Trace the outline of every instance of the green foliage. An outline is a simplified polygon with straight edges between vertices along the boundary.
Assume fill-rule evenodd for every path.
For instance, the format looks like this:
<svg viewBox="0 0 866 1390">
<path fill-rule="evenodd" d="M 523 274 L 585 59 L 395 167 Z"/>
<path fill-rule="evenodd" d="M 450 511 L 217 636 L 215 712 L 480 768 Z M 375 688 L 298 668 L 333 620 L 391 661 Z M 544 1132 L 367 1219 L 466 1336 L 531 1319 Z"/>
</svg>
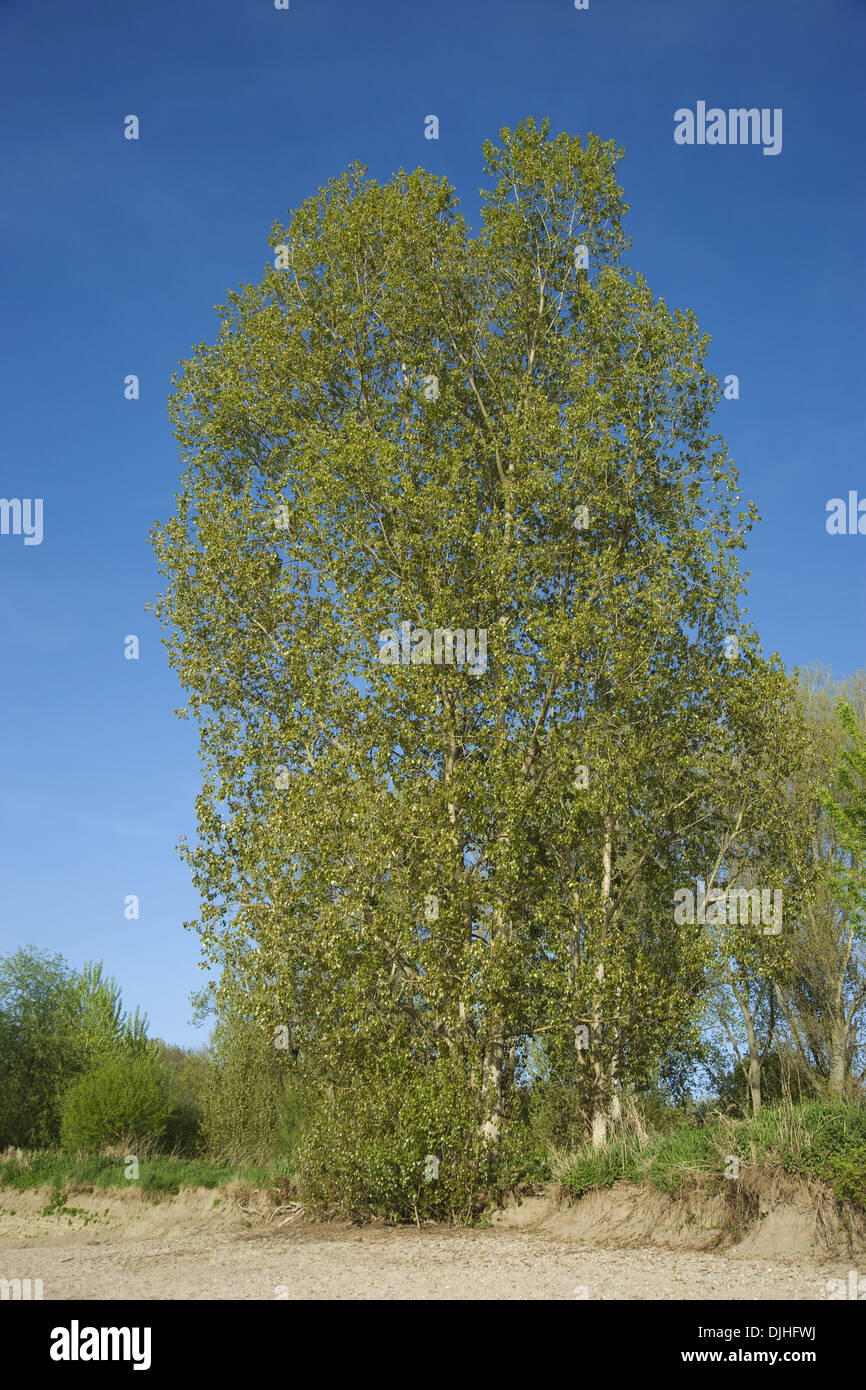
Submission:
<svg viewBox="0 0 866 1390">
<path fill-rule="evenodd" d="M 147 1018 L 137 1008 L 131 1016 L 124 1012 L 121 1001 L 121 988 L 111 977 L 104 977 L 102 963 L 87 963 L 79 974 L 72 972 L 71 981 L 75 1010 L 75 1027 L 83 1055 L 90 1062 L 114 1054 L 121 1045 L 128 1054 L 140 1055 L 148 1051 Z"/>
<path fill-rule="evenodd" d="M 59 1108 L 63 1085 L 80 1066 L 80 1052 L 73 1026 L 73 1004 L 70 974 L 62 959 L 22 948 L 0 962 L 0 1144 L 39 1145 L 53 1142 L 59 1133 Z"/>
<path fill-rule="evenodd" d="M 208 1153 L 230 1162 L 270 1162 L 279 1154 L 282 1142 L 291 1142 L 286 1130 L 285 1108 L 290 1075 L 286 1053 L 274 1046 L 274 1031 L 263 1027 L 233 1008 L 217 1020 L 211 1047 L 211 1063 L 200 1092 L 202 1138 Z"/>
<path fill-rule="evenodd" d="M 704 1128 L 689 1128 L 681 1127 L 662 1135 L 639 1166 L 639 1170 L 652 1185 L 668 1193 L 675 1191 L 686 1177 L 702 1172 L 717 1170 L 718 1155 L 714 1152 L 711 1134 Z"/>
<path fill-rule="evenodd" d="M 64 1095 L 61 1126 L 61 1142 L 65 1150 L 96 1150 L 119 1141 L 159 1145 L 164 1140 L 172 1109 L 164 1072 L 155 1058 L 145 1055 L 115 1055 L 103 1060 L 70 1084 Z"/>
<path fill-rule="evenodd" d="M 165 1147 L 189 1158 L 198 1154 L 206 1147 L 202 1127 L 202 1115 L 207 1091 L 215 1065 L 213 1057 L 204 1050 L 193 1050 L 167 1044 L 161 1040 L 154 1040 L 154 1052 L 162 1066 L 172 1104 L 166 1127 Z"/>
<path fill-rule="evenodd" d="M 757 1151 L 766 1158 L 777 1152 L 786 1171 L 813 1174 L 829 1181 L 835 1176 L 834 1162 L 866 1145 L 866 1108 L 838 1103 L 824 1104 L 812 1100 L 793 1112 L 771 1111 L 761 1117 L 751 1133 Z"/>
<path fill-rule="evenodd" d="M 527 1136 L 530 1152 L 538 1158 L 552 1149 L 575 1149 L 586 1139 L 588 1123 L 586 1097 L 576 1086 L 549 1076 L 537 1080 L 523 1091 L 522 1098 L 528 1132 Z"/>
<path fill-rule="evenodd" d="M 866 1208 L 866 1145 L 833 1157 L 831 1161 L 833 1186 L 835 1194 L 840 1201 L 848 1200 Z"/>
<path fill-rule="evenodd" d="M 642 1126 L 648 1131 L 660 1135 L 686 1128 L 692 1128 L 702 1120 L 701 1108 L 690 1095 L 684 1095 L 678 1091 L 675 1101 L 666 1089 L 657 1086 L 637 1096 L 637 1110 Z"/>
<path fill-rule="evenodd" d="M 859 934 L 866 930 L 866 731 L 851 705 L 843 701 L 838 707 L 837 717 L 845 738 L 836 772 L 834 790 L 822 789 L 820 794 L 822 804 L 835 823 L 845 858 L 834 863 L 834 888 L 837 899 L 846 909 Z"/>
<path fill-rule="evenodd" d="M 289 1087 L 285 1091 L 281 1110 L 278 1143 L 278 1149 L 283 1158 L 293 1161 L 314 1113 L 314 1102 L 309 1091 L 300 1086 Z"/>
<path fill-rule="evenodd" d="M 201 1117 L 199 1111 L 190 1103 L 180 1102 L 174 1104 L 168 1113 L 163 1140 L 164 1146 L 169 1150 L 188 1157 L 194 1156 L 202 1150 L 204 1142 L 201 1127 Z"/>
<path fill-rule="evenodd" d="M 60 955 L 50 956 L 31 948 L 22 948 L 0 960 L 0 1145 L 36 1146 L 58 1142 L 64 1093 L 71 1080 L 99 1060 L 121 1050 L 126 1057 L 139 1054 L 147 1049 L 146 1020 L 136 1012 L 131 1018 L 122 1011 L 119 985 L 103 976 L 101 964 L 87 964 L 80 973 L 72 971 Z"/>
<path fill-rule="evenodd" d="M 809 1073 L 796 1056 L 782 1055 L 776 1050 L 771 1050 L 762 1061 L 761 1086 L 763 1104 L 772 1108 L 780 1105 L 789 1094 L 812 1096 L 815 1083 L 814 1073 Z M 720 1069 L 713 1075 L 717 1091 L 716 1106 L 723 1111 L 747 1118 L 751 1113 L 747 1064 L 738 1062 L 724 1070 Z"/>
<path fill-rule="evenodd" d="M 833 1185 L 837 1196 L 862 1201 L 863 1155 L 866 1151 L 866 1112 L 859 1106 L 808 1101 L 796 1106 L 786 1104 L 763 1108 L 758 1116 L 740 1119 L 712 1118 L 704 1126 L 684 1127 L 643 1139 L 636 1136 L 611 1142 L 595 1152 L 588 1144 L 557 1158 L 553 1168 L 562 1183 L 578 1196 L 594 1187 L 607 1187 L 619 1179 L 647 1182 L 670 1195 L 687 1179 L 702 1173 L 722 1178 L 729 1155 L 738 1157 L 743 1165 L 771 1168 L 780 1166 L 787 1172 L 815 1176 Z"/>
<path fill-rule="evenodd" d="M 272 1189 L 291 1178 L 291 1169 L 284 1161 L 265 1166 L 220 1165 L 200 1158 L 190 1160 L 173 1156 L 151 1156 L 140 1161 L 138 1178 L 133 1182 L 126 1178 L 123 1158 L 109 1155 L 47 1150 L 27 1150 L 0 1160 L 0 1187 L 23 1191 L 52 1188 L 52 1201 L 64 1205 L 70 1191 L 135 1187 L 144 1193 L 175 1194 L 185 1186 L 212 1188 L 239 1181 L 255 1188 Z"/>
<path fill-rule="evenodd" d="M 608 1188 L 618 1181 L 638 1178 L 639 1174 L 637 1163 L 638 1144 L 636 1139 L 632 1138 L 614 1138 L 600 1148 L 593 1149 L 591 1145 L 583 1144 L 576 1151 L 554 1163 L 554 1171 L 562 1183 L 577 1197 L 595 1188 Z"/>
<path fill-rule="evenodd" d="M 760 713 L 782 679 L 738 613 L 745 582 L 737 563 L 755 515 L 712 423 L 720 389 L 704 364 L 708 341 L 690 311 L 671 310 L 628 265 L 618 148 L 590 133 L 584 140 L 529 119 L 484 146 L 483 216 L 471 235 L 448 183 L 420 169 L 380 184 L 356 163 L 271 230 L 273 258 L 259 283 L 229 294 L 213 344 L 201 344 L 176 376 L 169 409 L 185 467 L 175 516 L 152 535 L 166 589 L 154 605 L 200 733 L 203 773 L 197 846 L 184 848 L 203 905 L 196 926 L 226 997 L 261 1035 L 220 1058 L 203 1125 L 217 1151 L 240 1142 L 267 1153 L 279 1131 L 283 1082 L 261 1050 L 274 1023 L 288 1027 L 303 1075 L 338 1093 L 360 1126 L 359 1151 L 336 1113 L 335 1162 L 357 1203 L 407 1213 L 424 1121 L 416 1115 L 404 1141 L 382 1129 L 389 1085 L 392 1109 L 429 1090 L 430 1057 L 474 1055 L 463 1076 L 492 1146 L 514 1104 L 516 1053 L 543 1031 L 575 1054 L 574 1024 L 589 1018 L 593 1031 L 580 1105 L 603 1111 L 615 1083 L 651 1086 L 659 1054 L 692 1044 L 706 954 L 698 934 L 672 916 L 673 892 L 703 867 L 718 795 L 726 799 L 734 746 L 759 744 Z M 379 1110 L 352 1096 L 346 1054 L 370 1055 L 408 1029 L 413 1075 L 372 1081 Z M 488 634 L 484 670 L 424 661 L 424 633 L 453 628 Z M 404 621 L 421 633 L 412 664 L 382 662 L 382 633 Z M 469 1177 L 452 1206 L 465 1215 L 488 1182 L 462 1128 Z M 332 1192 L 317 1128 L 309 1178 L 318 1192 Z M 744 652 L 732 667 L 723 640 L 736 631 Z M 370 1174 L 367 1200 L 351 1174 Z"/>
<path fill-rule="evenodd" d="M 465 1224 L 477 1216 L 506 1189 L 514 1175 L 508 1167 L 508 1140 L 495 1161 L 480 1136 L 477 1095 L 460 1070 L 447 1059 L 422 1067 L 392 1056 L 384 1064 L 366 1070 L 319 1100 L 296 1154 L 304 1198 L 316 1208 L 354 1218 L 377 1216 L 393 1221 L 437 1219 Z M 439 1159 L 437 1177 L 428 1162 L 433 1156 Z"/>
</svg>

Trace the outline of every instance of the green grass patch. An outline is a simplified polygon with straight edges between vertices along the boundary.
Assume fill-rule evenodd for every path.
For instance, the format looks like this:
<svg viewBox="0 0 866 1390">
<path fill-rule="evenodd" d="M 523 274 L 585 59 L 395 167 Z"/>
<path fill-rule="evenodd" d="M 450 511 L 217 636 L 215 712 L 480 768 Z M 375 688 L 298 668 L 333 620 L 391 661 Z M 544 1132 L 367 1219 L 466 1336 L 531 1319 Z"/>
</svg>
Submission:
<svg viewBox="0 0 866 1390">
<path fill-rule="evenodd" d="M 187 1159 L 165 1155 L 139 1159 L 139 1178 L 131 1180 L 125 1176 L 126 1164 L 122 1158 L 97 1154 L 68 1154 L 47 1150 L 34 1150 L 0 1159 L 0 1186 L 22 1191 L 50 1188 L 53 1194 L 62 1193 L 64 1202 L 69 1187 L 108 1189 L 134 1186 L 155 1196 L 178 1194 L 183 1187 L 215 1188 L 236 1180 L 243 1180 L 258 1188 L 268 1188 L 292 1176 L 291 1166 L 283 1161 L 264 1166 L 244 1166 L 221 1164 L 198 1158 Z"/>
<path fill-rule="evenodd" d="M 718 1156 L 713 1149 L 711 1137 L 704 1128 L 681 1128 L 660 1136 L 650 1150 L 638 1155 L 634 1166 L 641 1180 L 669 1194 L 675 1192 L 686 1178 L 713 1172 L 718 1163 Z"/>
<path fill-rule="evenodd" d="M 671 1195 L 686 1181 L 702 1174 L 722 1181 L 733 1157 L 739 1160 L 741 1177 L 746 1167 L 781 1167 L 785 1172 L 818 1177 L 831 1184 L 838 1198 L 866 1205 L 866 1109 L 857 1105 L 811 1101 L 797 1106 L 783 1105 L 763 1110 L 757 1118 L 737 1120 L 719 1116 L 701 1126 L 685 1127 L 640 1139 L 636 1136 L 615 1138 L 598 1151 L 586 1144 L 569 1153 L 551 1156 L 551 1173 L 577 1197 L 594 1188 L 608 1188 L 618 1180 L 640 1181 Z"/>
<path fill-rule="evenodd" d="M 625 1138 L 615 1138 L 599 1150 L 594 1150 L 588 1145 L 584 1145 L 570 1155 L 554 1157 L 551 1162 L 551 1171 L 570 1191 L 579 1196 L 595 1188 L 609 1188 L 617 1181 L 628 1179 L 639 1180 L 637 1143 Z"/>
</svg>

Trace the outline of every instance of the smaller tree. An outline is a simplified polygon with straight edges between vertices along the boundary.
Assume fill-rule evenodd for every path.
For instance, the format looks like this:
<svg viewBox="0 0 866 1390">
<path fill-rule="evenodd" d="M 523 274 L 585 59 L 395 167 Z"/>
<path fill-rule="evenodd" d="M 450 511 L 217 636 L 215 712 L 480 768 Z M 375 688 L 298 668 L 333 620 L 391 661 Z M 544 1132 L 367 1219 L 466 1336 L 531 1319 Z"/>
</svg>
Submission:
<svg viewBox="0 0 866 1390">
<path fill-rule="evenodd" d="M 164 1069 L 172 1107 L 166 1133 L 166 1146 L 191 1157 L 201 1151 L 204 1141 L 201 1127 L 204 1098 L 215 1064 L 206 1051 L 186 1048 L 155 1039 L 152 1046 Z"/>
<path fill-rule="evenodd" d="M 285 1103 L 289 1092 L 292 1072 L 290 1051 L 283 1047 L 279 1026 L 272 1026 L 245 1012 L 241 1001 L 232 1005 L 223 999 L 209 1050 L 211 1062 L 200 1093 L 202 1134 L 208 1152 L 227 1161 L 269 1161 L 277 1155 L 281 1144 Z"/>
<path fill-rule="evenodd" d="M 137 1054 L 146 1051 L 149 1046 L 147 1035 L 147 1016 L 136 1009 L 131 1015 L 123 1010 L 121 988 L 113 978 L 105 976 L 101 962 L 85 964 L 80 973 L 74 974 L 71 978 L 74 1023 L 80 1049 L 90 1063 L 114 1052 L 119 1046 Z"/>
<path fill-rule="evenodd" d="M 131 1017 L 122 1010 L 120 987 L 103 973 L 101 964 L 86 964 L 80 972 L 73 971 L 62 957 L 26 947 L 0 959 L 0 1147 L 11 1144 L 27 1147 L 44 1147 L 58 1142 L 64 1091 L 72 1079 L 118 1049 L 129 1055 L 147 1049 L 146 1018 L 136 1011 Z"/>
<path fill-rule="evenodd" d="M 757 1116 L 762 1106 L 763 1069 L 777 1044 L 780 1009 L 777 992 L 779 978 L 790 968 L 793 951 L 792 908 L 804 895 L 810 883 L 806 810 L 801 799 L 791 794 L 792 785 L 802 784 L 808 749 L 807 727 L 795 686 L 776 659 L 752 665 L 757 699 L 733 694 L 729 777 L 718 776 L 705 875 L 704 934 L 709 953 L 707 965 L 707 1022 L 710 1041 L 733 1057 L 747 1082 L 752 1113 Z M 713 1070 L 705 1061 L 706 1070 L 717 1077 L 718 1062 Z"/>
<path fill-rule="evenodd" d="M 828 789 L 821 789 L 820 799 L 824 808 L 831 816 L 837 828 L 839 844 L 844 857 L 835 861 L 833 867 L 834 895 L 846 910 L 853 927 L 861 935 L 866 924 L 866 735 L 849 703 L 843 702 L 838 708 L 838 720 L 847 740 L 841 750 L 836 779 L 836 796 Z"/>
<path fill-rule="evenodd" d="M 56 1142 L 59 1125 L 60 1101 L 64 1084 L 78 1068 L 69 969 L 60 955 L 50 956 L 32 949 L 21 948 L 0 960 L 0 1146 L 40 1147 Z"/>
<path fill-rule="evenodd" d="M 866 734 L 851 705 L 844 701 L 838 706 L 837 715 L 845 740 L 841 748 L 833 788 L 822 788 L 819 793 L 820 802 L 835 826 L 838 853 L 829 862 L 827 887 L 833 903 L 837 905 L 845 926 L 832 1019 L 829 1078 L 831 1094 L 844 1093 L 858 1046 L 858 1016 L 866 998 L 866 975 L 860 950 L 866 934 Z"/>
<path fill-rule="evenodd" d="M 817 1094 L 857 1095 L 859 1037 L 866 986 L 863 897 L 863 791 L 862 742 L 866 728 L 866 671 L 839 682 L 823 669 L 808 673 L 801 684 L 801 699 L 808 719 L 808 758 L 791 788 L 792 805 L 798 805 L 807 843 L 810 871 L 808 888 L 793 904 L 790 916 L 790 966 L 777 981 L 777 998 L 784 1017 L 784 1051 L 796 1056 L 799 1075 L 810 1080 Z"/>
</svg>

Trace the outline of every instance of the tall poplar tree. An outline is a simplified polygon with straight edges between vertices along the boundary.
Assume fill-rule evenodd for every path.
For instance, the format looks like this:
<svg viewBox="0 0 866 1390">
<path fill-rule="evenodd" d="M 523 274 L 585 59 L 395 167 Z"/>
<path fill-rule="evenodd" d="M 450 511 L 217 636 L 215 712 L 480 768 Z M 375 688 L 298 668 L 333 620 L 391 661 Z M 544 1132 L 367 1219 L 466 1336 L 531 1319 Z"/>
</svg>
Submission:
<svg viewBox="0 0 866 1390">
<path fill-rule="evenodd" d="M 449 184 L 420 169 L 380 185 L 355 164 L 271 231 L 272 260 L 259 283 L 229 294 L 216 343 L 199 345 L 177 376 L 170 410 L 186 466 L 174 518 L 153 533 L 166 588 L 156 606 L 202 742 L 199 844 L 187 850 L 203 903 L 197 924 L 207 961 L 222 968 L 223 989 L 248 992 L 263 1028 L 287 1028 L 293 1052 L 326 1087 L 396 1049 L 420 1066 L 445 1059 L 476 1089 L 479 1125 L 492 1146 L 499 1138 L 527 1046 L 542 1034 L 577 1070 L 595 1142 L 602 1142 L 621 1090 L 691 1026 L 700 971 L 700 933 L 674 923 L 673 891 L 701 868 L 701 831 L 712 815 L 714 778 L 728 776 L 739 705 L 760 699 L 762 660 L 737 611 L 743 584 L 736 562 L 755 512 L 740 505 L 735 470 L 711 424 L 720 389 L 704 365 L 706 342 L 690 312 L 669 309 L 629 267 L 614 144 L 559 134 L 529 120 L 486 147 L 480 230 L 471 236 Z"/>
</svg>

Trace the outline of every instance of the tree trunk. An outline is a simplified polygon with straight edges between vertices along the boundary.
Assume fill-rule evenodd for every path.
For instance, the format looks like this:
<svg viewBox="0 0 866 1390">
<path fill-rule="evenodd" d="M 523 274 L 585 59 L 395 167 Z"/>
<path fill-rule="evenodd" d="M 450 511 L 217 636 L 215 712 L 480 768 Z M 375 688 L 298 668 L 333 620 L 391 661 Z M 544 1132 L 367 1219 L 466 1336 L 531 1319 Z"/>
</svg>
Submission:
<svg viewBox="0 0 866 1390">
<path fill-rule="evenodd" d="M 610 1110 L 610 1118 L 613 1125 L 617 1126 L 621 1123 L 622 1115 L 622 1108 L 620 1092 L 617 1074 L 617 1060 L 615 1056 L 611 1061 L 610 1074 L 611 1089 Z"/>
<path fill-rule="evenodd" d="M 488 1046 L 484 1059 L 481 1097 L 482 1111 L 485 1117 L 481 1132 L 491 1145 L 495 1145 L 499 1142 L 504 1111 L 503 1105 L 504 1077 L 504 1049 L 500 1040 L 494 1040 Z"/>
<path fill-rule="evenodd" d="M 503 666 L 500 652 L 505 651 L 509 617 L 506 595 L 509 553 L 513 542 L 514 524 L 512 489 L 513 461 L 507 464 L 507 473 L 503 474 L 497 447 L 497 467 L 503 486 L 503 512 L 504 526 L 503 549 L 500 556 L 496 627 L 500 646 L 493 654 L 491 668 L 494 696 L 494 724 L 498 749 L 504 749 L 508 741 Z M 505 1111 L 505 1025 L 501 1017 L 492 1020 L 485 1046 L 481 1092 L 482 1134 L 491 1146 L 498 1145 Z M 509 909 L 501 884 L 492 918 L 490 949 L 494 950 L 498 942 L 508 936 L 510 928 Z M 499 851 L 497 869 L 508 863 L 511 838 L 507 818 L 502 817 L 497 837 Z"/>
<path fill-rule="evenodd" d="M 605 952 L 607 937 L 607 919 L 611 894 L 614 817 L 609 813 L 605 818 L 605 834 L 603 854 L 603 871 L 601 891 L 602 924 L 598 963 L 595 974 L 598 985 L 594 1001 L 590 1037 L 590 1047 L 594 1084 L 592 1124 L 592 1146 L 596 1150 L 606 1143 L 608 1120 L 607 1105 L 609 1085 L 603 1058 L 603 1014 L 602 989 L 605 976 Z"/>
<path fill-rule="evenodd" d="M 748 1081 L 753 1115 L 757 1116 L 760 1112 L 762 1104 L 761 1084 L 762 1080 L 762 1069 L 760 1059 L 756 1051 L 750 1051 L 748 1075 Z"/>
<path fill-rule="evenodd" d="M 835 1098 L 841 1098 L 845 1095 L 847 1076 L 847 1032 L 844 1017 L 834 1016 L 829 1020 L 828 1035 L 828 1083 L 830 1095 Z"/>
</svg>

